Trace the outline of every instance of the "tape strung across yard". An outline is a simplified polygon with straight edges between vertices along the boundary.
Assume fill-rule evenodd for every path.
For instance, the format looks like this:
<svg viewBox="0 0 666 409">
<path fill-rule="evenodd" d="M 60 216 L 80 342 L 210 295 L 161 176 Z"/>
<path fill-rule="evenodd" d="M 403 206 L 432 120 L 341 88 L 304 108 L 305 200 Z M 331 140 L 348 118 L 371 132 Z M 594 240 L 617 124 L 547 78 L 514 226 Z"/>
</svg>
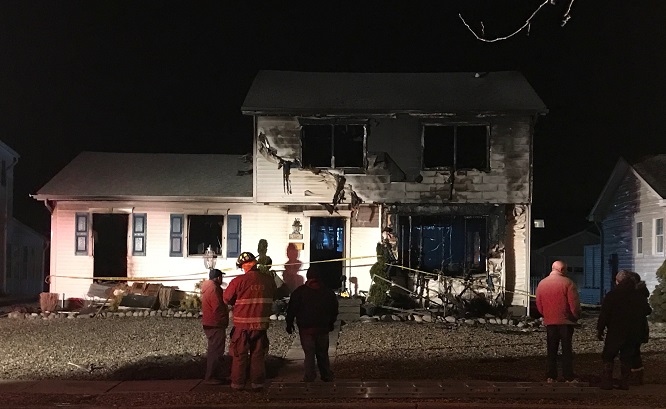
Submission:
<svg viewBox="0 0 666 409">
<path fill-rule="evenodd" d="M 147 282 L 145 281 L 166 281 L 170 282 L 185 281 L 190 281 L 205 278 L 207 272 L 197 272 L 199 273 L 182 274 L 171 276 L 135 277 L 95 277 L 79 276 L 57 275 L 48 275 L 45 279 L 46 284 L 50 284 L 52 278 L 82 279 L 89 280 L 118 281 Z M 272 264 L 267 266 L 274 267 L 323 263 L 363 259 L 376 258 L 377 254 L 370 256 L 361 256 L 296 263 Z M 440 273 L 436 273 L 424 271 L 390 263 L 384 263 L 388 266 L 394 267 L 430 276 L 444 276 Z M 516 290 L 510 291 L 505 289 L 501 292 L 522 295 L 535 299 L 535 295 L 523 290 Z M 466 282 L 470 279 L 445 276 L 448 280 Z M 372 266 L 373 264 L 350 265 L 347 268 Z M 235 268 L 220 269 L 223 272 L 239 270 Z M 234 277 L 242 274 L 225 274 L 225 277 Z M 580 304 L 586 307 L 598 307 L 594 304 Z M 274 270 L 280 272 L 285 271 L 284 269 Z M 299 271 L 304 271 L 302 267 Z M 487 284 L 484 289 L 488 289 Z"/>
<path fill-rule="evenodd" d="M 45 278 L 45 282 L 49 285 L 52 278 L 59 278 L 78 279 L 112 281 L 130 281 L 134 282 L 157 281 L 190 281 L 207 277 L 208 272 L 196 272 L 198 273 L 183 274 L 164 276 L 138 277 L 100 277 L 80 276 L 58 275 L 49 275 Z M 323 263 L 372 258 L 377 258 L 376 254 L 371 256 L 360 256 L 345 258 L 330 259 L 326 260 L 294 263 L 273 264 L 267 266 L 274 267 L 298 265 Z M 237 271 L 237 268 L 228 268 L 224 269 L 219 269 L 223 272 L 232 271 Z M 347 267 L 355 267 L 370 266 L 373 264 L 365 264 L 361 265 L 353 265 Z M 236 274 L 226 275 L 225 273 L 225 277 L 234 277 L 242 274 Z M 276 270 L 280 272 L 285 270 Z"/>
</svg>

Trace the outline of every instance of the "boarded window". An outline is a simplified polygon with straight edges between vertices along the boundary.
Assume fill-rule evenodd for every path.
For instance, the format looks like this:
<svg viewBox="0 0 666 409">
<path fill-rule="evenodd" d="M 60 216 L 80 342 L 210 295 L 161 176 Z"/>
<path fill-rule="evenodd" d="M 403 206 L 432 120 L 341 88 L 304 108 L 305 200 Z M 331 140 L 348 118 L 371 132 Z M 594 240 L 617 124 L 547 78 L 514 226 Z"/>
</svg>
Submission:
<svg viewBox="0 0 666 409">
<path fill-rule="evenodd" d="M 488 241 L 487 216 L 401 216 L 399 223 L 399 256 L 402 264 L 413 268 L 430 272 L 439 271 L 452 276 L 462 276 L 478 273 L 485 273 Z"/>
<path fill-rule="evenodd" d="M 302 153 L 302 162 L 304 166 L 323 168 L 364 168 L 365 158 L 365 149 L 366 129 L 365 125 L 353 124 L 307 124 L 302 126 L 301 131 Z"/>
<path fill-rule="evenodd" d="M 489 170 L 489 154 L 488 139 L 489 127 L 485 125 L 463 125 L 425 124 L 423 128 L 423 169 L 434 169 L 445 168 L 461 170 L 468 169 Z"/>
</svg>

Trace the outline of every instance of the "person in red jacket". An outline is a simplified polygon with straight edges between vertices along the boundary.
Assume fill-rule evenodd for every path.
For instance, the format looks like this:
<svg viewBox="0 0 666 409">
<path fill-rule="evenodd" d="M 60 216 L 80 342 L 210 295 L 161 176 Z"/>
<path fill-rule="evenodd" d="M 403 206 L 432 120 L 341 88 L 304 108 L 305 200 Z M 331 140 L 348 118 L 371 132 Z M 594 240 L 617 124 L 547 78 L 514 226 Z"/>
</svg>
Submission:
<svg viewBox="0 0 666 409">
<path fill-rule="evenodd" d="M 333 382 L 333 372 L 331 371 L 328 353 L 329 345 L 329 332 L 333 331 L 338 313 L 338 301 L 335 293 L 321 282 L 321 264 L 312 264 L 308 270 L 306 283 L 300 286 L 293 291 L 290 298 L 286 316 L 286 330 L 290 335 L 294 331 L 294 318 L 298 326 L 298 330 L 302 348 L 304 352 L 304 382 L 312 382 L 316 379 L 315 358 L 320 374 L 321 380 L 325 382 Z"/>
<path fill-rule="evenodd" d="M 263 274 L 258 270 L 256 257 L 252 253 L 244 252 L 237 259 L 236 265 L 243 270 L 244 274 L 232 279 L 224 293 L 224 303 L 233 306 L 233 326 L 230 336 L 229 352 L 232 356 L 231 381 L 231 388 L 238 390 L 243 389 L 249 376 L 252 390 L 259 390 L 264 387 L 265 377 L 265 358 L 269 348 L 269 341 L 266 333 L 269 326 L 273 303 L 277 290 L 275 282 L 271 275 Z"/>
<path fill-rule="evenodd" d="M 209 384 L 220 384 L 224 382 L 221 379 L 221 371 L 224 363 L 223 359 L 224 355 L 226 338 L 226 330 L 228 326 L 228 311 L 227 307 L 223 301 L 223 291 L 221 287 L 223 273 L 218 269 L 211 269 L 209 273 L 209 280 L 204 281 L 201 288 L 202 316 L 202 323 L 204 331 L 208 341 L 207 354 L 207 365 L 204 383 Z"/>
<path fill-rule="evenodd" d="M 543 317 L 543 322 L 546 327 L 547 339 L 547 382 L 555 382 L 558 376 L 557 365 L 557 356 L 561 343 L 562 355 L 562 370 L 564 379 L 569 382 L 574 381 L 572 340 L 575 326 L 577 321 L 580 317 L 581 311 L 578 290 L 574 282 L 566 276 L 567 266 L 565 262 L 558 260 L 553 263 L 551 273 L 539 282 L 536 292 L 536 307 Z"/>
</svg>

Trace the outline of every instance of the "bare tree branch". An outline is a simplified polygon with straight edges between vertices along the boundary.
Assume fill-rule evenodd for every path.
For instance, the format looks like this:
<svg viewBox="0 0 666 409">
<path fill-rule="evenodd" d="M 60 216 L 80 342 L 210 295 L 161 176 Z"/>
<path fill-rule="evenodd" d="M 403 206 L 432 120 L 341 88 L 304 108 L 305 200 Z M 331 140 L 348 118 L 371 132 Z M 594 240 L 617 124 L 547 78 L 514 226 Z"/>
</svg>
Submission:
<svg viewBox="0 0 666 409">
<path fill-rule="evenodd" d="M 477 40 L 490 43 L 506 40 L 516 35 L 526 28 L 527 28 L 527 34 L 529 35 L 532 20 L 539 12 L 543 7 L 549 4 L 554 5 L 556 4 L 556 0 L 544 0 L 528 18 L 523 25 L 513 32 L 505 36 L 489 39 L 485 38 L 485 27 L 483 21 L 480 22 L 481 28 L 481 35 L 478 35 L 470 26 L 461 14 L 459 12 L 459 17 L 467 29 L 474 35 Z M 561 26 L 564 27 L 571 18 L 571 9 L 575 0 L 569 0 L 567 9 L 562 18 Z"/>
</svg>

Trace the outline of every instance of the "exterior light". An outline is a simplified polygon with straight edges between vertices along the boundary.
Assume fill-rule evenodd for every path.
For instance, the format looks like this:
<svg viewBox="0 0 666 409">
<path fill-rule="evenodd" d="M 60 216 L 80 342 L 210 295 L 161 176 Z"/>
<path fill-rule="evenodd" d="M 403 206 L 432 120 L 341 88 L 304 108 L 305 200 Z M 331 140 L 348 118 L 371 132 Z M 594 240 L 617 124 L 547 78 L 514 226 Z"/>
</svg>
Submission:
<svg viewBox="0 0 666 409">
<path fill-rule="evenodd" d="M 543 219 L 535 219 L 534 222 L 534 227 L 537 228 L 545 228 L 545 223 Z"/>
<path fill-rule="evenodd" d="M 205 250 L 203 258 L 205 267 L 210 270 L 215 268 L 217 255 L 216 254 L 212 249 L 210 245 L 209 245 L 207 249 Z"/>
<path fill-rule="evenodd" d="M 289 234 L 289 239 L 302 240 L 303 236 L 301 232 L 302 228 L 302 225 L 299 218 L 295 218 L 293 223 L 292 224 L 292 233 Z"/>
</svg>

